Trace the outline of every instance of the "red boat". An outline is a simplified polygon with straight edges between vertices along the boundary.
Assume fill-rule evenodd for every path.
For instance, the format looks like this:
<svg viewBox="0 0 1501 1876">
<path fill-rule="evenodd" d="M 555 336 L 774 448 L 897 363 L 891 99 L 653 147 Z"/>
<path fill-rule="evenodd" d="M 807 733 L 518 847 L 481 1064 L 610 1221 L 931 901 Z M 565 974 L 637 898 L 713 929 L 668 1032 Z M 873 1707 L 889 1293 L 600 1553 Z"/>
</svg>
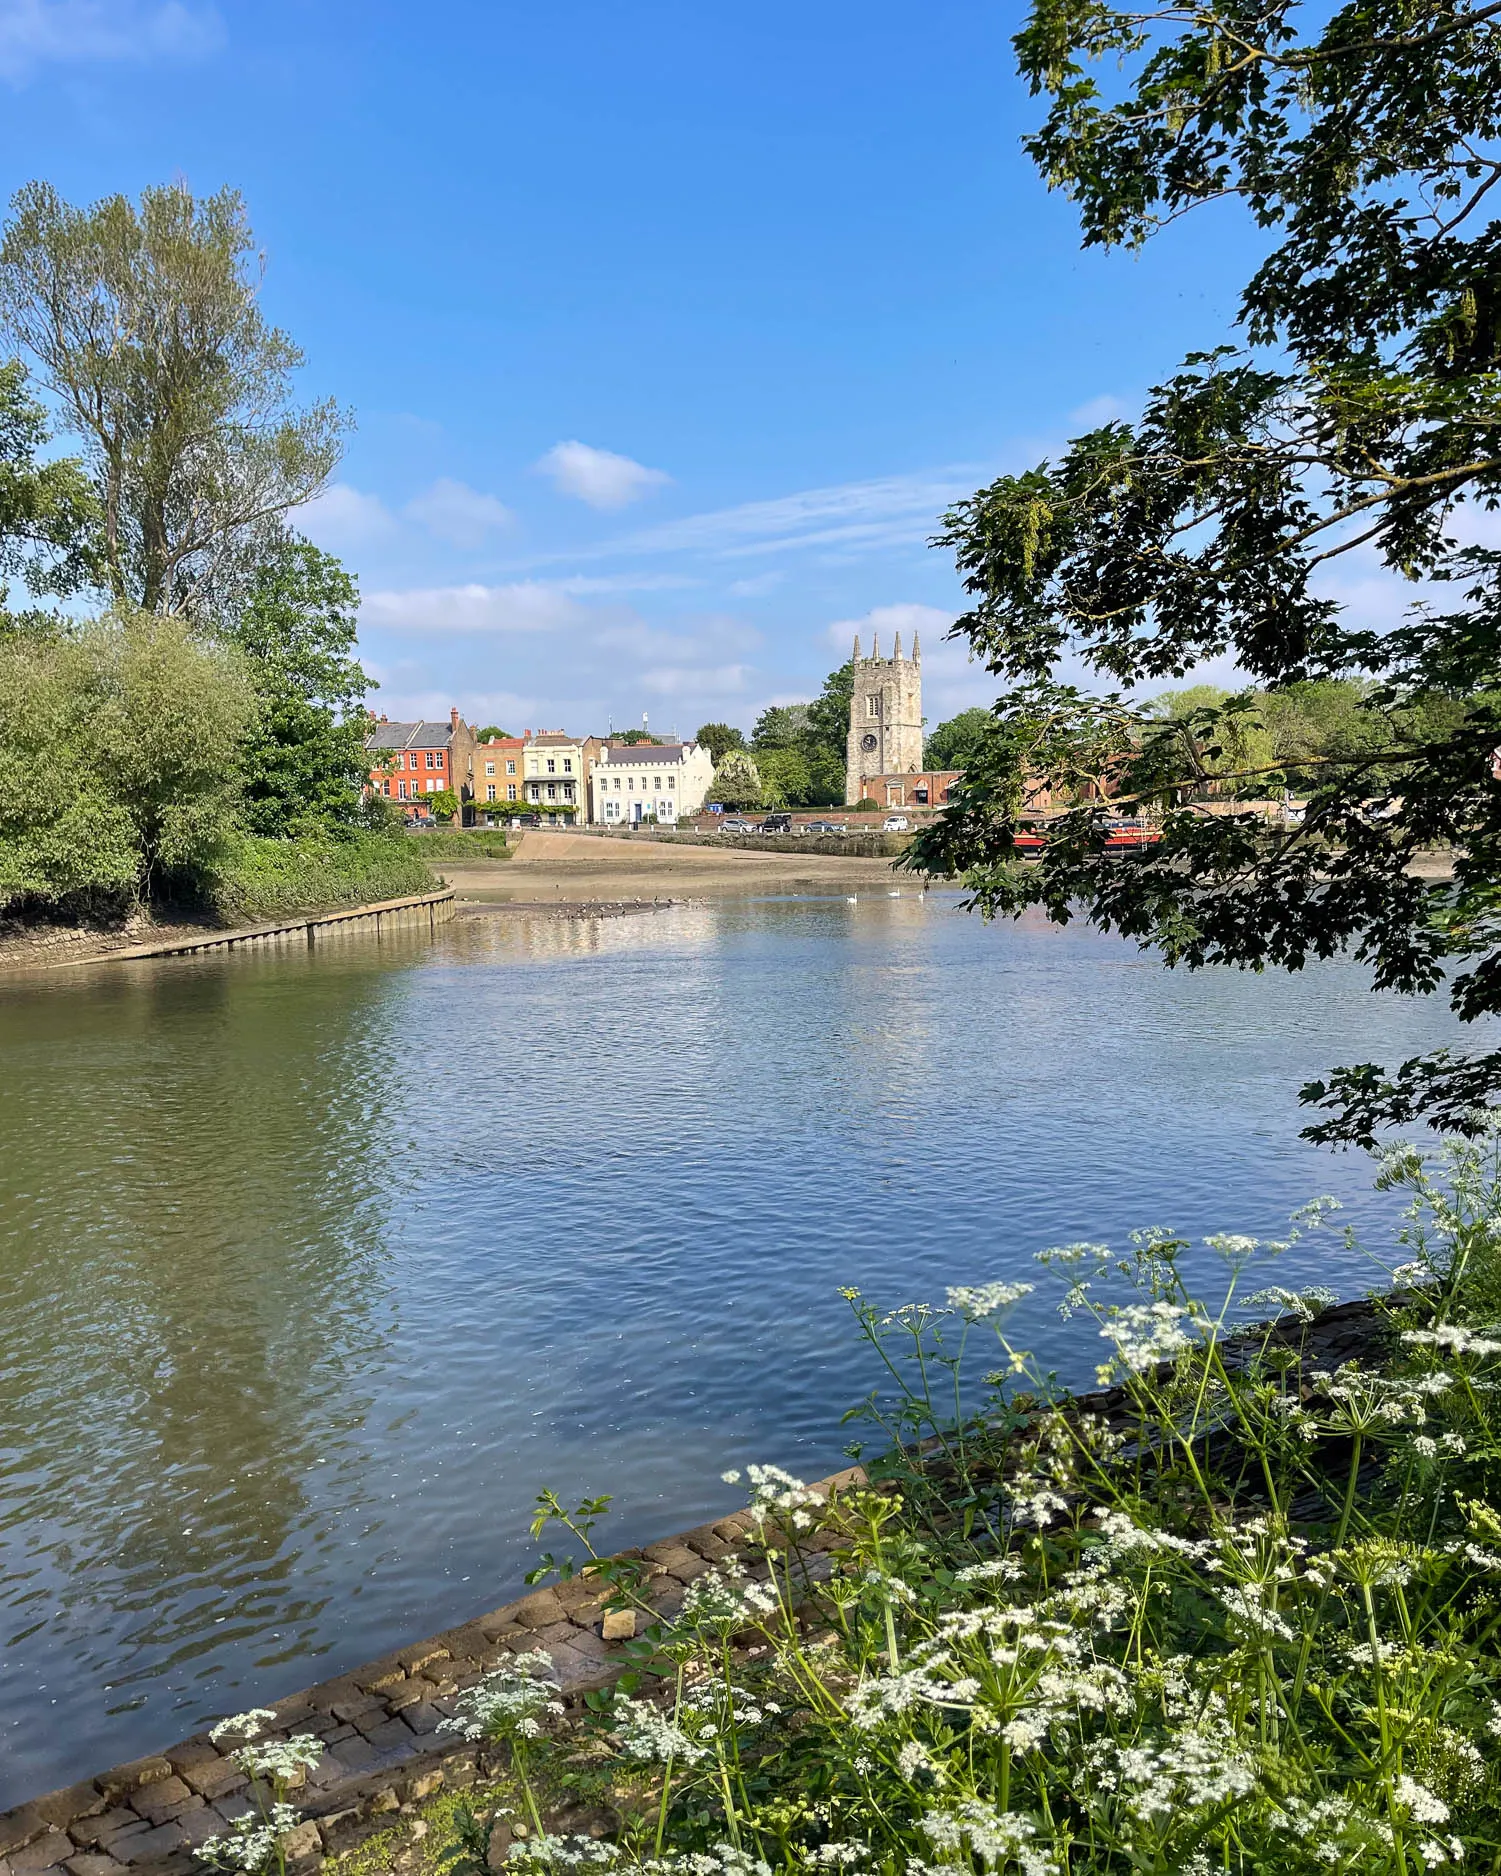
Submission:
<svg viewBox="0 0 1501 1876">
<path fill-rule="evenodd" d="M 1107 823 L 1105 846 L 1107 851 L 1138 851 L 1160 842 L 1161 834 L 1146 821 L 1122 818 Z M 1047 843 L 1047 833 L 1034 827 L 1020 831 L 1013 836 L 1013 846 L 1023 853 L 1038 853 Z"/>
</svg>

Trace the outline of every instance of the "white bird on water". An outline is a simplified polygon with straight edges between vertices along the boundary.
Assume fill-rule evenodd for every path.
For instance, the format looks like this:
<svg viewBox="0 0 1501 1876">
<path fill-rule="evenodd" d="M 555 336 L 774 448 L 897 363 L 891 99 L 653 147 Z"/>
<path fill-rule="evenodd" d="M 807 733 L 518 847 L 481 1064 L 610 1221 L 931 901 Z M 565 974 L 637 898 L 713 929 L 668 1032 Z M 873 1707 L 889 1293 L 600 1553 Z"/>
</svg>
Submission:
<svg viewBox="0 0 1501 1876">
<path fill-rule="evenodd" d="M 853 905 L 858 903 L 857 895 L 848 895 L 846 901 L 846 903 Z"/>
<path fill-rule="evenodd" d="M 888 896 L 894 898 L 902 897 L 900 889 L 893 889 L 889 891 Z"/>
</svg>

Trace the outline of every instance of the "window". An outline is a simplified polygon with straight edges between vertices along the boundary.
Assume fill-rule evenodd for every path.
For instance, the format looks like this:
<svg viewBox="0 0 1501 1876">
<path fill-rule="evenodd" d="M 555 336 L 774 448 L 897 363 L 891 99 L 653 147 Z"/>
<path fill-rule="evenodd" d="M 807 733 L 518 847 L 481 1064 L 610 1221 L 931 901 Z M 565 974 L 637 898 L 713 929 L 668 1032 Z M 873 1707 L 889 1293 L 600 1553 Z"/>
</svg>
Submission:
<svg viewBox="0 0 1501 1876">
<path fill-rule="evenodd" d="M 507 759 L 505 771 L 507 775 L 512 775 L 516 774 L 516 764 L 514 759 Z M 515 798 L 513 790 L 511 798 Z"/>
<path fill-rule="evenodd" d="M 547 758 L 547 774 L 553 774 L 556 772 L 556 764 L 554 758 Z"/>
<path fill-rule="evenodd" d="M 621 778 L 617 775 L 613 781 L 613 787 L 616 792 L 620 791 L 622 784 Z"/>
<path fill-rule="evenodd" d="M 485 763 L 484 772 L 486 776 L 493 776 L 496 772 L 495 762 L 491 761 Z M 493 794 L 490 798 L 494 799 Z"/>
<path fill-rule="evenodd" d="M 436 764 L 436 757 L 434 751 L 430 750 L 426 752 L 426 768 L 433 769 Z"/>
<path fill-rule="evenodd" d="M 572 782 L 565 782 L 562 784 L 563 790 L 563 798 L 570 802 L 574 800 L 574 786 Z"/>
<path fill-rule="evenodd" d="M 555 801 L 557 798 L 557 787 L 555 783 L 549 782 L 547 785 L 547 797 L 549 801 Z"/>
<path fill-rule="evenodd" d="M 660 792 L 662 788 L 662 778 L 658 776 L 653 777 L 653 788 L 655 792 Z"/>
<path fill-rule="evenodd" d="M 403 779 L 398 785 L 398 794 L 400 799 L 406 799 L 408 791 L 408 783 Z"/>
<path fill-rule="evenodd" d="M 917 787 L 914 791 L 914 800 L 917 805 L 928 805 L 929 799 L 929 792 L 927 788 L 923 787 Z"/>
<path fill-rule="evenodd" d="M 507 785 L 507 799 L 513 801 L 517 801 L 517 789 L 516 784 L 512 783 Z"/>
<path fill-rule="evenodd" d="M 675 779 L 671 774 L 666 779 L 666 786 L 669 791 L 675 787 Z"/>
<path fill-rule="evenodd" d="M 566 775 L 571 773 L 571 757 L 563 757 L 563 771 Z"/>
<path fill-rule="evenodd" d="M 877 695 L 868 695 L 866 699 L 866 713 L 868 718 L 878 718 L 881 713 L 881 698 Z"/>
<path fill-rule="evenodd" d="M 497 797 L 497 788 L 495 784 L 488 784 L 486 788 L 486 797 L 487 801 L 494 802 Z"/>
<path fill-rule="evenodd" d="M 382 783 L 382 788 L 383 794 L 389 798 L 392 792 L 391 782 L 387 780 Z"/>
</svg>

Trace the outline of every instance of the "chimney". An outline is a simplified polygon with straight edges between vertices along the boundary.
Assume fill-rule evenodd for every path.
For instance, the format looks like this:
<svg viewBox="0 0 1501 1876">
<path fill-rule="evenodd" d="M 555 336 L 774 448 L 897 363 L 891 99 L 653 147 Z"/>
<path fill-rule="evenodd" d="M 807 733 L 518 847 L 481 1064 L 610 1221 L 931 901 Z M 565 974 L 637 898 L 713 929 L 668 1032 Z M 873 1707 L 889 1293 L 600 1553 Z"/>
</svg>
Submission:
<svg viewBox="0 0 1501 1876">
<path fill-rule="evenodd" d="M 460 717 L 458 709 L 455 705 L 451 710 L 450 715 L 452 732 L 457 733 L 460 725 Z"/>
</svg>

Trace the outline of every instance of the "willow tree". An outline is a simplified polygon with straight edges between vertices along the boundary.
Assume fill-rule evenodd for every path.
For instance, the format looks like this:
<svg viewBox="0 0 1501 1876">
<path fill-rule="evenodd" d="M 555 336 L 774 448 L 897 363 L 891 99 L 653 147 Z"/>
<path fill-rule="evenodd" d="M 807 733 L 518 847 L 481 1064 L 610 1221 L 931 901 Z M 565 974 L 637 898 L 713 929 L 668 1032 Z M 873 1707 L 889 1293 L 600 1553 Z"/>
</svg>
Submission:
<svg viewBox="0 0 1501 1876">
<path fill-rule="evenodd" d="M 285 333 L 266 323 L 257 305 L 261 267 L 240 195 L 229 189 L 199 200 L 181 185 L 144 190 L 138 207 L 117 194 L 82 210 L 63 202 L 51 186 L 36 181 L 16 194 L 0 248 L 0 329 L 31 358 L 65 428 L 80 440 L 99 503 L 102 580 L 116 603 L 166 613 L 209 607 L 226 577 L 245 570 L 248 541 L 323 488 L 338 459 L 345 418 L 330 401 L 299 410 L 291 402 L 290 379 L 303 357 Z"/>
<path fill-rule="evenodd" d="M 1028 473 L 1002 478 L 952 509 L 943 525 L 972 603 L 955 628 L 1007 688 L 944 818 L 916 844 L 919 865 L 968 878 L 985 912 L 1077 914 L 1159 948 L 1170 964 L 1301 965 L 1346 949 L 1370 963 L 1377 986 L 1446 994 L 1464 1020 L 1501 1010 L 1501 555 L 1485 544 L 1484 515 L 1501 500 L 1501 223 L 1492 211 L 1501 170 L 1501 6 L 1484 0 L 1361 0 L 1311 13 L 1289 0 L 1169 0 L 1125 9 L 1095 0 L 1037 0 L 1015 43 L 1022 73 L 1048 110 L 1028 149 L 1048 182 L 1076 203 L 1086 244 L 1136 246 L 1207 203 L 1239 204 L 1269 250 L 1243 289 L 1236 335 L 1215 335 L 1149 396 L 1135 421 L 1104 423 Z M 1256 686 L 1267 698 L 1306 682 L 1357 677 L 1379 733 L 1358 747 L 1307 755 L 1287 776 L 1309 804 L 1302 823 L 1270 830 L 1258 812 L 1207 813 L 1195 798 L 1212 770 L 1221 801 L 1265 792 L 1262 765 L 1226 762 Z M 1501 1094 L 1501 1050 L 1344 1067 L 1302 1093 L 1326 1111 L 1311 1137 L 1367 1141 L 1381 1123 L 1422 1118 L 1460 1129 Z M 1319 572 L 1359 548 L 1420 590 L 1401 625 L 1385 632 L 1329 596 Z M 1234 661 L 1249 689 L 1176 720 L 1151 720 L 1137 699 L 1209 659 Z M 1138 857 L 1105 853 L 1104 813 L 1080 784 L 1103 775 L 1122 804 L 1161 811 L 1162 844 Z M 1079 804 L 1058 821 L 1039 865 L 1021 867 L 1014 842 L 1030 780 L 1042 774 Z M 1413 862 L 1435 846 L 1457 851 L 1452 886 L 1421 877 Z"/>
</svg>

